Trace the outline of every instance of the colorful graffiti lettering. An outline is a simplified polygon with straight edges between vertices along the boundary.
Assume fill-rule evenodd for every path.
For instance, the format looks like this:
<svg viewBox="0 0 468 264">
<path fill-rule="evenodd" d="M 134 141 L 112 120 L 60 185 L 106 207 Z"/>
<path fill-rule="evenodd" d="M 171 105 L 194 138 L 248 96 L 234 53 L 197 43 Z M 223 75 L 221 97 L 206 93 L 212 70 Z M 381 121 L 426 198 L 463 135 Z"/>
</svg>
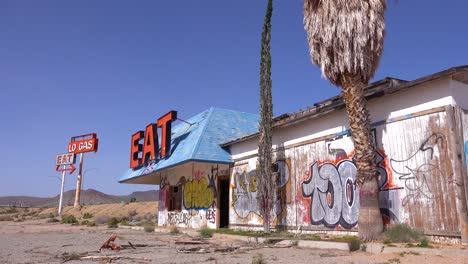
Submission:
<svg viewBox="0 0 468 264">
<path fill-rule="evenodd" d="M 336 161 L 316 162 L 310 167 L 309 178 L 302 182 L 302 196 L 310 198 L 309 214 L 311 225 L 323 225 L 330 228 L 334 228 L 340 226 L 346 229 L 350 229 L 357 225 L 359 214 L 359 191 L 356 184 L 357 169 L 353 159 L 354 152 L 348 155 L 341 149 L 336 152 Z M 379 173 L 379 190 L 383 192 L 402 188 L 394 184 L 391 172 L 388 167 L 388 160 L 385 154 L 382 150 L 376 150 Z"/>
<path fill-rule="evenodd" d="M 402 199 L 402 206 L 405 206 L 412 199 L 416 199 L 420 196 L 430 199 L 435 199 L 431 188 L 432 184 L 430 175 L 440 175 L 444 178 L 444 173 L 441 172 L 436 160 L 440 154 L 440 152 L 444 150 L 446 145 L 446 141 L 444 135 L 439 133 L 434 133 L 422 143 L 419 149 L 412 155 L 408 159 L 400 160 L 391 159 L 390 161 L 392 170 L 399 175 L 399 179 L 404 181 L 404 183 L 407 195 Z M 424 160 L 423 164 L 419 164 L 420 160 Z"/>
<path fill-rule="evenodd" d="M 234 183 L 232 195 L 232 206 L 237 215 L 241 218 L 246 218 L 251 212 L 261 217 L 257 199 L 257 190 L 256 169 L 248 171 L 244 170 L 234 172 Z M 274 171 L 273 171 L 277 178 L 277 189 L 273 197 L 274 201 L 273 212 L 276 218 L 280 218 L 286 212 L 285 205 L 286 201 L 290 195 L 290 168 L 289 161 L 279 160 L 274 163 Z"/>
<path fill-rule="evenodd" d="M 207 221 L 213 224 L 217 223 L 216 222 L 216 207 L 214 206 L 210 207 L 206 212 L 206 217 Z"/>
<path fill-rule="evenodd" d="M 187 212 L 168 212 L 168 224 L 171 225 L 188 225 L 191 219 L 191 215 Z"/>
<path fill-rule="evenodd" d="M 184 203 L 184 207 L 187 209 L 194 209 L 198 210 L 203 209 L 208 209 L 212 205 L 213 201 L 214 194 L 212 188 L 208 187 L 208 182 L 206 178 L 202 178 L 198 180 L 188 181 L 186 182 L 184 188 L 184 195 L 183 199 Z"/>
<path fill-rule="evenodd" d="M 252 212 L 258 214 L 259 210 L 257 202 L 256 179 L 255 170 L 253 170 L 248 172 L 244 171 L 240 172 L 235 172 L 234 177 L 234 186 L 232 194 L 232 203 L 234 210 L 240 218 L 245 218 Z"/>
</svg>

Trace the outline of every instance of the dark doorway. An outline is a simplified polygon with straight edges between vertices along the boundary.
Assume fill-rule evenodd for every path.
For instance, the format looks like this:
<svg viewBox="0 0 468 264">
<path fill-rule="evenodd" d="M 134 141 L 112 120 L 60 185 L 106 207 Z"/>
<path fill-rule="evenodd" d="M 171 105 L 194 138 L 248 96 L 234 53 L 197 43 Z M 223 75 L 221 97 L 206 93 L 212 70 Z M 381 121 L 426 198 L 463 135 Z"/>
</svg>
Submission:
<svg viewBox="0 0 468 264">
<path fill-rule="evenodd" d="M 219 228 L 228 228 L 229 224 L 229 180 L 228 178 L 226 179 L 220 179 L 219 186 L 220 193 L 219 196 Z"/>
</svg>

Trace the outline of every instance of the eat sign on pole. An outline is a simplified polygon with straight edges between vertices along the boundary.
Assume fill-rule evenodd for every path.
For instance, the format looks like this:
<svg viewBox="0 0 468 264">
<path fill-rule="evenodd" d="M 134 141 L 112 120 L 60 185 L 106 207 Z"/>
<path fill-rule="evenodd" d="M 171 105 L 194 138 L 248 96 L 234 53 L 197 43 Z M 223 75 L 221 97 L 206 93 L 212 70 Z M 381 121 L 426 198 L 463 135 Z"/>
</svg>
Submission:
<svg viewBox="0 0 468 264">
<path fill-rule="evenodd" d="M 75 154 L 73 153 L 67 153 L 63 154 L 58 154 L 56 157 L 56 171 L 69 171 L 70 175 L 71 174 L 74 172 L 75 168 L 73 165 L 75 163 L 76 159 Z M 67 169 L 67 165 L 69 166 Z"/>
</svg>

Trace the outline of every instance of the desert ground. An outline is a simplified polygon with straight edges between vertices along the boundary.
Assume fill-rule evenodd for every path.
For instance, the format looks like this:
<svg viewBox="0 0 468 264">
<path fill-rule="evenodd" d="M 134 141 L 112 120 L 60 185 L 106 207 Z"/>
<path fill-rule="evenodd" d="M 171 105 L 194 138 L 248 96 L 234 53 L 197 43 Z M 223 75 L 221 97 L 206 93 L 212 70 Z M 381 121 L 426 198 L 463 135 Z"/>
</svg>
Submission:
<svg viewBox="0 0 468 264">
<path fill-rule="evenodd" d="M 216 235 L 210 238 L 202 239 L 196 231 L 172 232 L 146 232 L 142 230 L 132 230 L 120 228 L 108 228 L 107 225 L 89 226 L 52 223 L 46 219 L 27 219 L 20 221 L 0 221 L 0 263 L 224 263 L 321 263 L 325 264 L 330 263 L 422 263 L 426 264 L 439 263 L 468 263 L 468 250 L 460 246 L 445 246 L 456 249 L 456 254 L 444 255 L 415 253 L 410 249 L 402 253 L 378 254 L 373 254 L 360 251 L 354 252 L 335 250 L 321 250 L 309 248 L 302 248 L 291 245 L 265 244 L 238 240 L 234 237 Z M 114 243 L 120 246 L 120 250 L 103 249 L 99 251 L 104 242 L 114 235 L 117 237 Z M 128 209 L 122 205 L 113 205 L 119 207 Z"/>
</svg>

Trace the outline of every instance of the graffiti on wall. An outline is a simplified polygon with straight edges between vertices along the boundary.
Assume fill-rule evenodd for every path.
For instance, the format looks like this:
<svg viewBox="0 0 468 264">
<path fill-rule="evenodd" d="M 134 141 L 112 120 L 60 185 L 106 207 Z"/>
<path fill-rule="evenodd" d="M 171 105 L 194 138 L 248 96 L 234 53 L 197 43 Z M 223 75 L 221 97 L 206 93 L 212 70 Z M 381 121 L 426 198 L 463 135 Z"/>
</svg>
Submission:
<svg viewBox="0 0 468 264">
<path fill-rule="evenodd" d="M 185 183 L 183 195 L 183 202 L 185 208 L 189 210 L 192 209 L 198 210 L 203 209 L 208 209 L 213 202 L 213 193 L 212 189 L 208 187 L 208 182 L 206 178 L 200 178 L 202 179 L 188 181 Z"/>
<path fill-rule="evenodd" d="M 354 152 L 347 154 L 340 149 L 336 161 L 315 162 L 311 167 L 309 173 L 309 178 L 302 182 L 302 196 L 310 198 L 309 217 L 311 224 L 316 225 L 322 225 L 332 228 L 339 226 L 348 229 L 354 227 L 357 223 L 359 215 L 359 191 L 356 185 L 357 168 L 353 159 Z M 379 191 L 397 190 L 402 188 L 394 184 L 392 175 L 387 166 L 388 160 L 383 150 L 376 150 L 379 174 Z"/>
<path fill-rule="evenodd" d="M 466 141 L 464 145 L 465 155 L 465 160 L 467 169 L 468 171 L 468 141 Z"/>
<path fill-rule="evenodd" d="M 192 216 L 191 215 L 189 212 L 168 212 L 168 224 L 171 225 L 188 225 L 190 221 Z"/>
<path fill-rule="evenodd" d="M 214 224 L 216 223 L 216 207 L 214 202 L 213 204 L 206 212 L 206 219 L 209 223 Z"/>
<path fill-rule="evenodd" d="M 246 218 L 252 213 L 253 213 L 261 217 L 260 210 L 257 200 L 257 186 L 256 171 L 255 169 L 248 171 L 244 168 L 234 172 L 234 182 L 232 188 L 232 206 L 236 214 L 241 218 Z M 290 187 L 291 183 L 290 176 L 290 160 L 279 160 L 274 163 L 273 172 L 276 177 L 277 188 L 273 198 L 274 202 L 273 209 L 274 216 L 277 218 L 281 218 L 286 212 L 285 204 L 290 202 Z"/>
<path fill-rule="evenodd" d="M 406 159 L 400 160 L 391 159 L 390 161 L 392 170 L 399 176 L 399 179 L 404 181 L 404 186 L 406 191 L 406 195 L 402 201 L 402 206 L 407 205 L 410 200 L 422 197 L 429 199 L 434 199 L 434 195 L 431 188 L 433 179 L 432 175 L 441 175 L 442 179 L 446 177 L 440 170 L 437 160 L 440 156 L 440 152 L 446 148 L 446 140 L 443 134 L 439 133 L 434 133 L 423 142 L 417 151 Z"/>
<path fill-rule="evenodd" d="M 183 204 L 185 209 L 190 210 L 194 210 L 207 209 L 212 206 L 217 196 L 216 182 L 218 167 L 212 166 L 210 173 L 207 174 L 207 177 L 204 177 L 205 173 L 200 171 L 195 172 L 195 176 L 193 180 L 187 181 L 185 182 L 183 196 Z M 202 177 L 197 177 L 201 175 Z"/>
<path fill-rule="evenodd" d="M 301 184 L 301 194 L 303 198 L 308 198 L 307 216 L 306 221 L 313 225 L 323 225 L 330 228 L 341 227 L 349 229 L 357 225 L 359 213 L 359 191 L 356 185 L 357 168 L 353 159 L 354 152 L 340 148 L 332 148 L 328 145 L 328 154 L 335 155 L 335 160 L 317 161 L 312 164 L 307 177 Z M 379 199 L 381 203 L 380 209 L 386 223 L 390 221 L 398 221 L 399 210 L 400 204 L 395 203 L 401 200 L 401 207 L 406 206 L 410 200 L 420 197 L 433 199 L 434 195 L 431 188 L 433 176 L 438 175 L 445 178 L 438 164 L 440 153 L 446 147 L 446 141 L 444 135 L 440 133 L 434 133 L 424 140 L 417 151 L 404 160 L 389 159 L 381 148 L 376 151 L 379 176 Z M 400 199 L 398 194 L 390 197 L 390 191 L 403 190 L 404 197 Z M 338 145 L 347 145 L 341 139 Z"/>
</svg>

